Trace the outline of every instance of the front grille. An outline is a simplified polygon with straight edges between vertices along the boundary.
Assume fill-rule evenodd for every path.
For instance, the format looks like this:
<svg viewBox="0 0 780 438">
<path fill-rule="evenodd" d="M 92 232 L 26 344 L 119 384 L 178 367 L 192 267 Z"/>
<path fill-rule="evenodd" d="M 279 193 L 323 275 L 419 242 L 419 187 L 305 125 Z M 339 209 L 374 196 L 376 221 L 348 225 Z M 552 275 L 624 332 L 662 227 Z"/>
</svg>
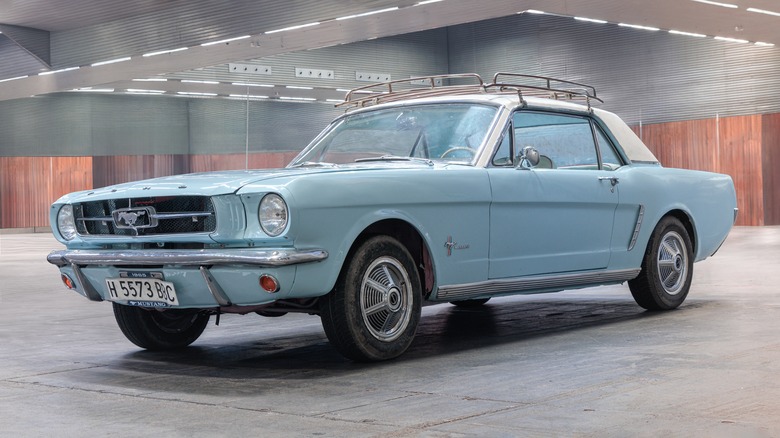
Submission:
<svg viewBox="0 0 780 438">
<path fill-rule="evenodd" d="M 107 235 L 130 236 L 214 232 L 216 228 L 216 218 L 211 198 L 200 196 L 170 196 L 94 201 L 74 204 L 74 211 L 78 232 L 82 235 Z"/>
</svg>

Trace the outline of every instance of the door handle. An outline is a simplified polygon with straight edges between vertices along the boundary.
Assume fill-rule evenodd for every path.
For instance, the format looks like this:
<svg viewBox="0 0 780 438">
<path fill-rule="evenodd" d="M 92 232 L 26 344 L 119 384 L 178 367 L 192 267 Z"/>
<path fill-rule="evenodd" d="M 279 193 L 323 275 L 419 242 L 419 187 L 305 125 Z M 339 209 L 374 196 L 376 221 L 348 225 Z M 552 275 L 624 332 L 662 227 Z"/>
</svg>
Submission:
<svg viewBox="0 0 780 438">
<path fill-rule="evenodd" d="M 613 187 L 617 185 L 619 183 L 619 179 L 616 177 L 599 176 L 598 179 L 600 181 L 610 181 L 610 182 Z"/>
</svg>

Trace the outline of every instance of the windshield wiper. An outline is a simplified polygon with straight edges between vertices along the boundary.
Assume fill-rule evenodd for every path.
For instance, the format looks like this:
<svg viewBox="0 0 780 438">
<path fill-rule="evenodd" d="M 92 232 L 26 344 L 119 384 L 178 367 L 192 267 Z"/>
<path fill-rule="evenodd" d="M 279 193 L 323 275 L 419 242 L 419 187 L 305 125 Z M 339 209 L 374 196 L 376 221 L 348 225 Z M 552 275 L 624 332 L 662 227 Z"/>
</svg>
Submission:
<svg viewBox="0 0 780 438">
<path fill-rule="evenodd" d="M 297 163 L 289 167 L 295 168 L 296 167 L 338 167 L 338 165 L 333 163 L 323 162 L 305 161 L 303 162 Z"/>
<path fill-rule="evenodd" d="M 433 161 L 429 159 L 416 157 L 401 156 L 387 155 L 377 157 L 372 157 L 360 158 L 353 160 L 356 162 L 361 162 L 384 161 L 413 161 L 423 163 L 431 166 L 435 165 Z"/>
</svg>

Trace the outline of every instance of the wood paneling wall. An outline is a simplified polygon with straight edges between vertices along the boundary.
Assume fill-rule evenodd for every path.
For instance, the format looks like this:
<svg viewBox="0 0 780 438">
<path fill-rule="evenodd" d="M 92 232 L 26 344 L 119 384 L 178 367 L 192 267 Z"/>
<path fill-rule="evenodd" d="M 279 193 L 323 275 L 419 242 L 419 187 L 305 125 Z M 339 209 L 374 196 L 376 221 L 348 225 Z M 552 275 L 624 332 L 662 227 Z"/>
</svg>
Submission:
<svg viewBox="0 0 780 438">
<path fill-rule="evenodd" d="M 0 228 L 27 228 L 48 226 L 48 216 L 50 204 L 65 193 L 92 188 L 92 157 L 0 157 Z"/>
<path fill-rule="evenodd" d="M 740 211 L 737 225 L 780 225 L 780 114 L 769 114 L 653 124 L 633 128 L 665 166 L 711 171 L 729 174 L 734 179 Z M 0 228 L 24 228 L 48 226 L 48 211 L 51 203 L 65 193 L 131 181 L 183 173 L 246 168 L 247 157 L 243 154 L 212 154 L 208 155 L 153 155 L 74 157 L 0 157 Z M 273 153 L 253 153 L 248 156 L 249 169 L 282 167 L 295 157 L 296 152 L 277 152 Z"/>
<path fill-rule="evenodd" d="M 633 128 L 664 166 L 717 172 L 730 175 L 734 181 L 737 194 L 737 203 L 740 210 L 737 225 L 761 225 L 779 223 L 765 218 L 765 197 L 778 195 L 770 193 L 764 194 L 766 183 L 763 177 L 762 161 L 766 145 L 765 137 L 774 132 L 776 137 L 780 136 L 780 124 L 767 130 L 764 121 L 767 116 L 753 115 L 711 119 L 664 123 Z"/>
<path fill-rule="evenodd" d="M 22 228 L 45 227 L 49 225 L 49 208 L 51 203 L 66 193 L 126 182 L 177 174 L 218 170 L 245 169 L 246 158 L 244 154 L 209 155 L 152 155 L 73 157 L 0 157 L 0 228 Z M 251 153 L 248 160 L 249 169 L 283 167 L 296 156 L 297 152 Z"/>
<path fill-rule="evenodd" d="M 764 199 L 764 216 L 766 225 L 780 225 L 780 114 L 771 114 L 762 116 L 762 154 L 761 158 Z"/>
</svg>

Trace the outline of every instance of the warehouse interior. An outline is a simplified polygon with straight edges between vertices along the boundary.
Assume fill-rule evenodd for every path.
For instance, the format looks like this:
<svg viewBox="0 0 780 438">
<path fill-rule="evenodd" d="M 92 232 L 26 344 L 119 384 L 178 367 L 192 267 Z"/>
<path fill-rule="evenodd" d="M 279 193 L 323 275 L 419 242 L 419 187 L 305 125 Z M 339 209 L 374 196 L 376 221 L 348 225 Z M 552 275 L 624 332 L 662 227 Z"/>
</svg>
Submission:
<svg viewBox="0 0 780 438">
<path fill-rule="evenodd" d="M 665 166 L 718 171 L 732 175 L 739 193 L 740 225 L 780 225 L 780 195 L 777 191 L 780 129 L 780 79 L 775 73 L 779 61 L 776 16 L 751 10 L 772 12 L 771 0 L 733 2 L 734 8 L 693 1 L 638 2 L 494 1 L 484 3 L 450 0 L 437 2 L 391 1 L 353 2 L 103 2 L 99 5 L 77 1 L 54 7 L 46 2 L 15 3 L 0 15 L 0 190 L 0 229 L 47 227 L 48 204 L 67 192 L 151 177 L 211 170 L 283 166 L 341 111 L 333 107 L 345 91 L 381 79 L 452 73 L 478 73 L 488 79 L 499 70 L 558 77 L 594 85 L 607 108 L 630 124 Z"/>
<path fill-rule="evenodd" d="M 197 436 L 219 434 L 305 436 L 774 436 L 780 433 L 779 387 L 773 376 L 778 365 L 776 267 L 780 252 L 780 9 L 774 0 L 622 0 L 401 0 L 251 1 L 177 0 L 22 2 L 0 0 L 0 301 L 15 314 L 0 325 L 0 403 L 16 414 L 0 421 L 3 429 L 24 437 L 49 434 Z M 604 108 L 625 120 L 665 166 L 726 173 L 735 181 L 739 211 L 735 229 L 718 255 L 700 265 L 690 305 L 662 317 L 640 311 L 623 288 L 502 299 L 483 313 L 429 306 L 417 349 L 401 360 L 374 366 L 348 363 L 330 350 L 317 322 L 309 319 L 244 321 L 228 318 L 183 357 L 140 352 L 122 340 L 107 310 L 67 295 L 44 255 L 59 246 L 49 233 L 49 205 L 65 193 L 154 177 L 219 170 L 283 167 L 344 109 L 335 107 L 349 89 L 380 81 L 438 74 L 477 73 L 487 80 L 500 71 L 556 77 L 595 86 Z"/>
</svg>

